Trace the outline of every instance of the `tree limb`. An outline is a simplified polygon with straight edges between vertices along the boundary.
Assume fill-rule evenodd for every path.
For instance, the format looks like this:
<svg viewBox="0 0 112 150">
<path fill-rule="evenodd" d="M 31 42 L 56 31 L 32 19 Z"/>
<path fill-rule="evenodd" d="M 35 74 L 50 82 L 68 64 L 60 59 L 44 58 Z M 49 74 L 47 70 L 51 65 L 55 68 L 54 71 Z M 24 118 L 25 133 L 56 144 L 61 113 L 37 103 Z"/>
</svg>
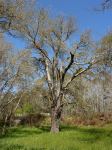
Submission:
<svg viewBox="0 0 112 150">
<path fill-rule="evenodd" d="M 94 61 L 88 64 L 90 65 L 88 67 L 84 69 L 80 68 L 80 69 L 76 71 L 78 72 L 75 72 L 71 78 L 65 86 L 64 89 L 66 89 L 73 80 L 80 75 L 91 69 L 93 65 L 97 63 L 99 61 Z"/>
<path fill-rule="evenodd" d="M 50 59 L 47 54 L 47 52 L 40 47 L 39 44 L 37 44 L 34 40 L 33 44 L 34 42 L 34 47 L 38 49 L 41 53 L 50 63 L 51 65 L 52 63 Z"/>
<path fill-rule="evenodd" d="M 70 68 L 72 65 L 74 61 L 74 53 L 73 55 L 70 51 L 71 59 L 70 57 L 70 61 L 68 65 L 64 70 L 63 74 L 62 75 L 62 84 L 63 84 L 65 76 L 67 72 Z"/>
</svg>

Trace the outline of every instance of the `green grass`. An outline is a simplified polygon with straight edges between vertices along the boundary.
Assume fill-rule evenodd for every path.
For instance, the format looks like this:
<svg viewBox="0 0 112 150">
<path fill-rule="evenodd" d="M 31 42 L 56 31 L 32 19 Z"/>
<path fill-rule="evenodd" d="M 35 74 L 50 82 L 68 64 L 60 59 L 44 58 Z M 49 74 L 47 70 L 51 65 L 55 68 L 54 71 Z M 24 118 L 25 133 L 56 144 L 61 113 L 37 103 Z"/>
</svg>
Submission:
<svg viewBox="0 0 112 150">
<path fill-rule="evenodd" d="M 23 128 L 25 127 L 14 128 L 10 129 L 10 130 L 7 136 L 1 137 L 0 138 L 0 150 L 112 150 L 112 126 L 110 125 L 107 126 L 102 128 L 90 127 L 63 127 L 61 132 L 58 134 L 53 134 L 49 133 L 49 127 L 33 128 Z"/>
</svg>

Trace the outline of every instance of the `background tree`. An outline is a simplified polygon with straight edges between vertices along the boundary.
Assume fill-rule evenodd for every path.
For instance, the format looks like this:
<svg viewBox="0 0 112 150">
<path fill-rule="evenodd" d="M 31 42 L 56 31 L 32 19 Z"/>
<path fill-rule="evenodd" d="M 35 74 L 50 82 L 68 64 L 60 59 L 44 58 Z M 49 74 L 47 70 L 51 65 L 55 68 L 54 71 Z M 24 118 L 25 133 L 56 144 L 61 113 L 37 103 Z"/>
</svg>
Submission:
<svg viewBox="0 0 112 150">
<path fill-rule="evenodd" d="M 24 96 L 24 91 L 33 86 L 33 78 L 35 70 L 35 68 L 33 65 L 31 56 L 31 52 L 30 52 L 27 50 L 22 51 L 20 52 L 16 52 L 14 51 L 12 46 L 8 43 L 5 40 L 2 33 L 0 35 L 0 43 L 1 47 L 0 52 L 0 121 L 2 121 L 3 131 L 4 134 L 5 130 L 6 124 L 10 123 L 11 118 L 14 114 L 19 104 L 22 100 L 23 94 Z M 21 91 L 22 91 L 19 98 L 18 99 L 17 94 Z"/>
<path fill-rule="evenodd" d="M 104 103 L 108 103 L 108 96 L 109 98 L 111 94 L 110 94 L 111 92 L 110 91 L 111 87 L 109 83 L 110 81 L 111 83 L 112 77 L 111 78 L 112 70 L 112 33 L 110 32 L 102 38 L 100 45 L 96 52 L 97 52 L 97 55 L 102 58 L 102 60 L 98 66 L 97 71 L 99 72 L 100 80 L 102 80 L 103 91 L 102 96 L 103 94 L 103 101 Z"/>
<path fill-rule="evenodd" d="M 101 5 L 101 6 L 103 10 L 110 9 L 112 8 L 112 0 L 103 0 L 102 4 Z"/>
</svg>

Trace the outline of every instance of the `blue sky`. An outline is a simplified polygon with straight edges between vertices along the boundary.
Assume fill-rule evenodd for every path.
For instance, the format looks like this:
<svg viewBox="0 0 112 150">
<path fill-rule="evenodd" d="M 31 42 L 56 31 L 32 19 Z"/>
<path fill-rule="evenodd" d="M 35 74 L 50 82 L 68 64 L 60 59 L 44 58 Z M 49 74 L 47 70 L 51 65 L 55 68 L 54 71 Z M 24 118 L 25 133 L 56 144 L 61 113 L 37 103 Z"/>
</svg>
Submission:
<svg viewBox="0 0 112 150">
<path fill-rule="evenodd" d="M 100 38 L 110 30 L 111 30 L 112 26 L 112 11 L 98 12 L 94 10 L 100 4 L 102 0 L 38 0 L 38 5 L 39 3 L 40 7 L 44 7 L 50 10 L 51 13 L 57 15 L 61 14 L 67 16 L 74 16 L 76 19 L 78 27 L 80 31 L 81 32 L 88 29 L 92 30 L 92 33 L 94 37 L 96 40 Z"/>
<path fill-rule="evenodd" d="M 38 3 L 39 7 L 43 7 L 49 10 L 49 12 L 53 15 L 57 16 L 61 14 L 62 15 L 67 16 L 71 16 L 75 17 L 77 24 L 79 33 L 83 32 L 84 31 L 89 29 L 92 31 L 92 35 L 94 40 L 98 40 L 109 31 L 112 29 L 112 9 L 110 12 L 109 10 L 104 12 L 98 12 L 94 10 L 100 4 L 102 0 L 38 0 Z M 24 45 L 24 44 L 21 40 L 21 45 L 20 42 L 17 40 L 11 39 L 11 41 L 15 43 L 16 47 L 20 48 L 20 47 Z"/>
</svg>

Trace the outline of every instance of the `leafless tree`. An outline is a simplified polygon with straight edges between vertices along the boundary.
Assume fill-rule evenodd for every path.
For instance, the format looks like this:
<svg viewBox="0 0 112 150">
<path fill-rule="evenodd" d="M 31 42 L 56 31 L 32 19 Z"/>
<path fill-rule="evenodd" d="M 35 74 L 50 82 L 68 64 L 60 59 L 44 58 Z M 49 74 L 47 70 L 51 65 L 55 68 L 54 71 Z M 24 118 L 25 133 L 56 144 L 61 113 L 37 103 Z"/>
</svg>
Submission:
<svg viewBox="0 0 112 150">
<path fill-rule="evenodd" d="M 69 46 L 72 34 L 76 31 L 76 27 L 72 18 L 65 18 L 61 16 L 53 19 L 49 17 L 48 12 L 43 9 L 36 11 L 32 11 L 34 7 L 30 8 L 28 3 L 24 5 L 24 1 L 17 3 L 19 1 L 14 1 L 13 3 L 9 3 L 2 4 L 4 10 L 0 15 L 2 19 L 1 24 L 1 29 L 8 32 L 12 36 L 24 38 L 29 43 L 30 47 L 37 51 L 38 56 L 35 59 L 40 62 L 43 69 L 49 91 L 50 98 L 51 104 L 51 132 L 55 132 L 55 133 L 59 132 L 60 119 L 62 113 L 63 107 L 66 102 L 65 98 L 66 92 L 73 80 L 74 80 L 79 76 L 83 74 L 89 70 L 96 62 L 95 58 L 92 58 L 92 55 L 89 55 L 89 50 L 92 50 L 92 46 L 89 32 L 85 32 L 85 33 L 81 35 L 79 42 L 73 42 L 73 46 Z M 69 74 L 69 78 L 66 78 L 68 74 Z M 13 13 L 13 16 L 9 15 Z"/>
</svg>

